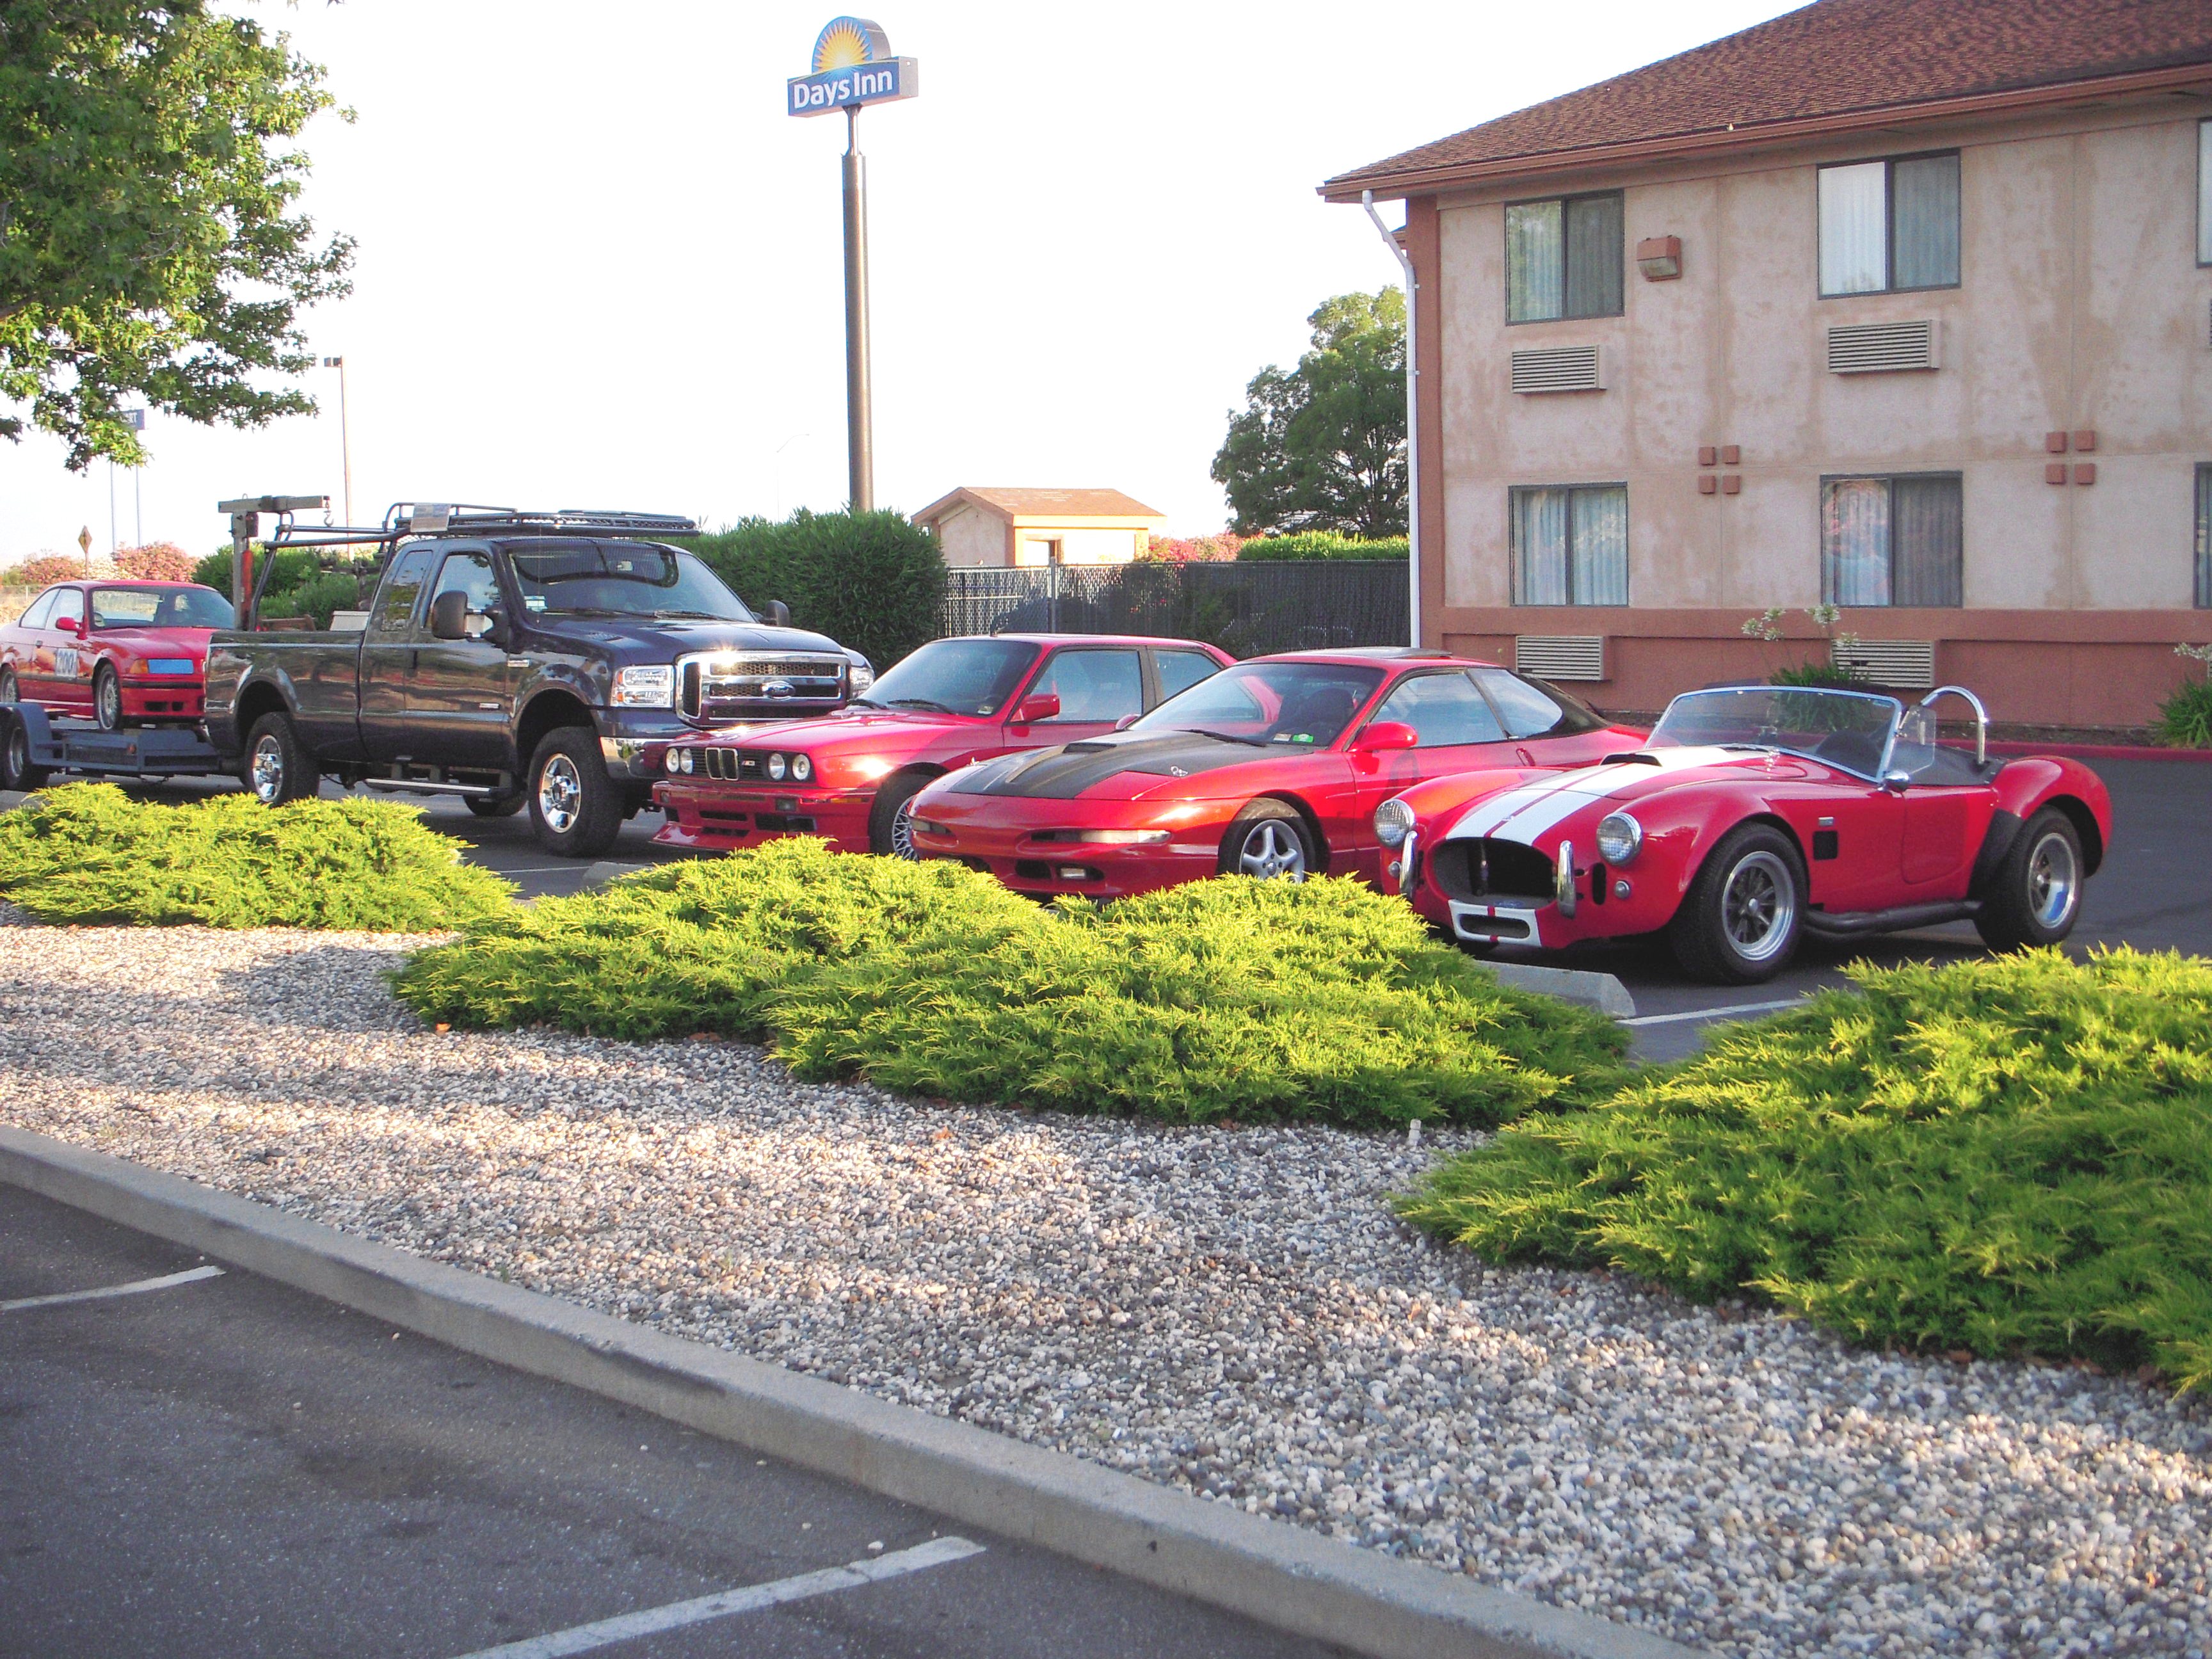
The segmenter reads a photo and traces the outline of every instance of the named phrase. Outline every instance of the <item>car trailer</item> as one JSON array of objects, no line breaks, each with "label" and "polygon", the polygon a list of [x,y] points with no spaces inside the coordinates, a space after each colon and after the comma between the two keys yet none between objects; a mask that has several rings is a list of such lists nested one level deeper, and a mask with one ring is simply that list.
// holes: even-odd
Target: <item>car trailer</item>
[{"label": "car trailer", "polygon": [[156,780],[184,776],[234,776],[234,772],[195,726],[148,726],[110,732],[90,720],[53,716],[38,704],[0,702],[0,788],[23,792],[41,787],[53,774],[64,773],[89,778]]}]

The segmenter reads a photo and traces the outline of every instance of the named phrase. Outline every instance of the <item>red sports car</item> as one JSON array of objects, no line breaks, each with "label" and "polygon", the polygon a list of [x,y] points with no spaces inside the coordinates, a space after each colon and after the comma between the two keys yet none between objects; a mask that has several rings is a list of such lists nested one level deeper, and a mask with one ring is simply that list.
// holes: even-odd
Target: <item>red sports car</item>
[{"label": "red sports car", "polygon": [[[1477,948],[1509,941],[1553,949],[1587,940],[1666,933],[1681,965],[1697,977],[1751,983],[1782,970],[1806,933],[1837,939],[1971,918],[1990,945],[2002,949],[2058,942],[2072,930],[2084,880],[2097,870],[2111,836],[2110,796],[2096,775],[2072,759],[1986,760],[1986,713],[1964,688],[1942,687],[1912,708],[1874,692],[1759,686],[1711,689],[1674,698],[1644,745],[1567,774],[1482,773],[1425,784],[1377,808],[1376,835],[1397,848],[1400,884],[1423,915]],[[1947,696],[1965,699],[1978,721],[1974,752],[1938,744],[1934,705]]]},{"label": "red sports car", "polygon": [[208,642],[212,631],[234,627],[233,606],[215,590],[195,584],[125,580],[58,583],[40,594],[11,626],[0,627],[0,702],[27,701],[58,714],[93,716],[107,731],[139,724],[195,723],[202,718]]},{"label": "red sports car", "polygon": [[914,855],[906,827],[908,803],[930,781],[971,762],[1104,733],[1218,672],[1233,659],[1212,646],[1182,640],[1099,635],[1009,635],[940,640],[919,647],[836,714],[750,731],[742,736],[671,747],[664,763],[669,775],[653,792],[666,818],[656,842],[695,848],[730,849],[786,834],[822,835],[842,850]]},{"label": "red sports car", "polygon": [[912,843],[921,856],[957,858],[1024,892],[1119,896],[1224,872],[1298,878],[1309,872],[1357,875],[1380,884],[1382,855],[1371,823],[1377,805],[1422,779],[1492,765],[1575,766],[1642,741],[1641,733],[1615,728],[1566,693],[1501,669],[1434,651],[1391,648],[1292,653],[1243,662],[1194,687],[1120,732],[970,766],[935,781],[913,801]]}]

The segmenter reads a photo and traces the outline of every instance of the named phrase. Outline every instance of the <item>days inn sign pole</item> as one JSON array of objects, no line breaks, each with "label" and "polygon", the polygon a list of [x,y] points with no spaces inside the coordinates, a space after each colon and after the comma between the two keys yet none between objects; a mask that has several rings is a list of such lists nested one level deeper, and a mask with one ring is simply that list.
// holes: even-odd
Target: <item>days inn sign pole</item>
[{"label": "days inn sign pole", "polygon": [[865,106],[916,96],[920,86],[915,59],[892,57],[884,29],[872,21],[841,15],[824,27],[815,43],[811,74],[787,81],[787,112],[793,116],[811,117],[841,108],[848,118],[848,144],[842,161],[847,349],[849,502],[855,512],[872,510],[872,452],[869,357],[865,158],[857,147],[857,117]]}]

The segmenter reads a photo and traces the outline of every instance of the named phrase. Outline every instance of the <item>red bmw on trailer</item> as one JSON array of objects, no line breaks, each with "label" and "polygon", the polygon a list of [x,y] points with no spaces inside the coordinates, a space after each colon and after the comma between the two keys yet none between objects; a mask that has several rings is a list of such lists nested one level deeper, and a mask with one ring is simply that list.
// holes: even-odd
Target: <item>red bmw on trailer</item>
[{"label": "red bmw on trailer", "polygon": [[1233,659],[1212,646],[1183,640],[1113,635],[1008,635],[938,640],[916,649],[836,714],[670,747],[652,797],[665,815],[658,843],[724,851],[789,834],[819,835],[845,851],[915,855],[907,830],[908,805],[917,793],[940,775],[975,762],[1108,732],[1227,666]]},{"label": "red bmw on trailer", "polygon": [[1298,879],[1310,872],[1357,875],[1380,885],[1384,856],[1371,821],[1380,803],[1423,780],[1484,767],[1575,767],[1642,742],[1642,733],[1613,726],[1565,691],[1504,669],[1431,650],[1391,647],[1291,653],[1242,662],[1198,684],[1122,730],[969,767],[940,778],[912,801],[911,842],[921,856],[957,858],[1025,892],[1115,897],[1224,872]]},{"label": "red bmw on trailer", "polygon": [[0,626],[0,703],[30,703],[56,715],[91,716],[105,732],[143,724],[196,725],[203,716],[206,661],[211,632],[234,627],[234,607],[215,590],[195,584],[120,580],[58,583],[41,592],[11,625]]}]

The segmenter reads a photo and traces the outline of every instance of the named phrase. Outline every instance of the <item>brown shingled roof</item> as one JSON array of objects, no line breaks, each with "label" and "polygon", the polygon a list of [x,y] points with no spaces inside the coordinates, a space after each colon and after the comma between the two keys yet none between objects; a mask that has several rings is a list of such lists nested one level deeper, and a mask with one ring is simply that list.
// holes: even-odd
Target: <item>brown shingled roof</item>
[{"label": "brown shingled roof", "polygon": [[2151,84],[2189,84],[2195,69],[2212,85],[2212,4],[2204,0],[1821,0],[1723,39],[1332,179],[1321,188],[1330,198],[1356,198],[1363,187],[1395,194],[1468,178],[1548,171],[1603,159],[1618,147],[1732,148],[1783,135],[1796,124],[1852,125],[1852,116],[1890,121],[1921,105],[1931,117],[1954,101],[2065,88],[2080,82],[2130,77]]},{"label": "brown shingled roof", "polygon": [[1164,514],[1119,490],[1108,489],[978,487],[960,487],[915,515],[917,520],[931,518],[961,497],[968,497],[1015,516],[1127,517],[1164,518]]}]

